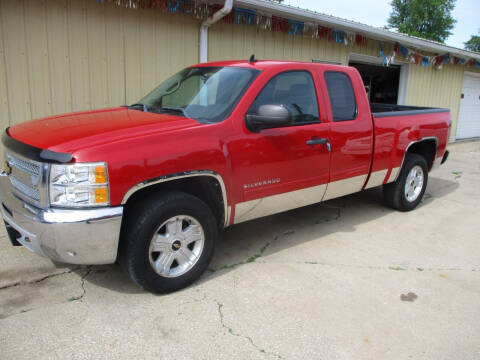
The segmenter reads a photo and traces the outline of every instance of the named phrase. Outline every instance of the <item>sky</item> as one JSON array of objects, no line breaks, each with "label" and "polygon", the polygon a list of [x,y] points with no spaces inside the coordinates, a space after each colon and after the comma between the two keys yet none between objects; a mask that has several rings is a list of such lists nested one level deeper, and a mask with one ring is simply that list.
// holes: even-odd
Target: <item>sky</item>
[{"label": "sky", "polygon": [[[386,25],[391,9],[390,0],[331,0],[327,1],[323,0],[284,0],[284,4],[295,6],[335,16],[373,26],[380,27]],[[459,48],[464,48],[463,43],[469,40],[471,35],[477,35],[480,28],[480,23],[479,19],[480,11],[480,0],[457,0],[456,6],[452,14],[457,21],[452,35],[446,40],[446,44]]]}]

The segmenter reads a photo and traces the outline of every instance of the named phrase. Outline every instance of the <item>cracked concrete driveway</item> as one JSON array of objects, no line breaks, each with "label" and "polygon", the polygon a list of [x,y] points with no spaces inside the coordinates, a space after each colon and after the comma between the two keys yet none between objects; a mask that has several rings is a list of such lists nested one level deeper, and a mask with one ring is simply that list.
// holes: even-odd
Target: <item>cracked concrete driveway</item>
[{"label": "cracked concrete driveway", "polygon": [[222,235],[210,270],[194,286],[170,295],[156,296],[143,292],[130,282],[117,266],[74,267],[56,266],[22,248],[11,247],[4,233],[0,240],[0,359],[30,359],[57,358],[92,359],[111,358],[224,359],[480,359],[480,347],[480,145],[479,141],[453,144],[449,161],[431,175],[425,198],[419,208],[409,213],[396,212],[382,206],[380,188],[228,228]]}]

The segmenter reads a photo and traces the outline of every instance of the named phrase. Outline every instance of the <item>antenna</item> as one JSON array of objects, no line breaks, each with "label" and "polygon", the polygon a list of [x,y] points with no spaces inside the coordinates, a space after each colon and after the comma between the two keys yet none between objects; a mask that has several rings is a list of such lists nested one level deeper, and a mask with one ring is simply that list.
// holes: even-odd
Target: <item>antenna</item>
[{"label": "antenna", "polygon": [[342,65],[342,63],[340,62],[331,61],[327,60],[317,59],[312,59],[312,62],[315,63],[321,63],[337,65]]},{"label": "antenna", "polygon": [[255,59],[255,54],[253,54],[250,56],[249,63],[254,63],[258,61],[258,59]]}]

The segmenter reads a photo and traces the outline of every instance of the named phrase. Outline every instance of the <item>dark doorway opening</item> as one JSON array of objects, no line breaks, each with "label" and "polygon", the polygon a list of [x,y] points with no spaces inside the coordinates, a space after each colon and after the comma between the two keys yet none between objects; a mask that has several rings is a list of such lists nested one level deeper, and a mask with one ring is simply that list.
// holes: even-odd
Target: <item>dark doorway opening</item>
[{"label": "dark doorway opening", "polygon": [[391,65],[387,67],[362,63],[350,62],[349,65],[354,67],[359,71],[365,86],[370,103],[380,103],[397,104],[400,72],[400,66]]}]

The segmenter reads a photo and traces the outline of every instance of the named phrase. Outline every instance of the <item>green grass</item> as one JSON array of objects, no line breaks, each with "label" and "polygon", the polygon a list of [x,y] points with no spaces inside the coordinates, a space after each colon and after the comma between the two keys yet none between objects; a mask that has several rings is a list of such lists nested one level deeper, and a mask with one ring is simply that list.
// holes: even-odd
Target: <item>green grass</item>
[{"label": "green grass", "polygon": [[462,172],[460,171],[452,171],[452,175],[453,174],[455,175],[455,179],[461,178],[462,174]]}]

